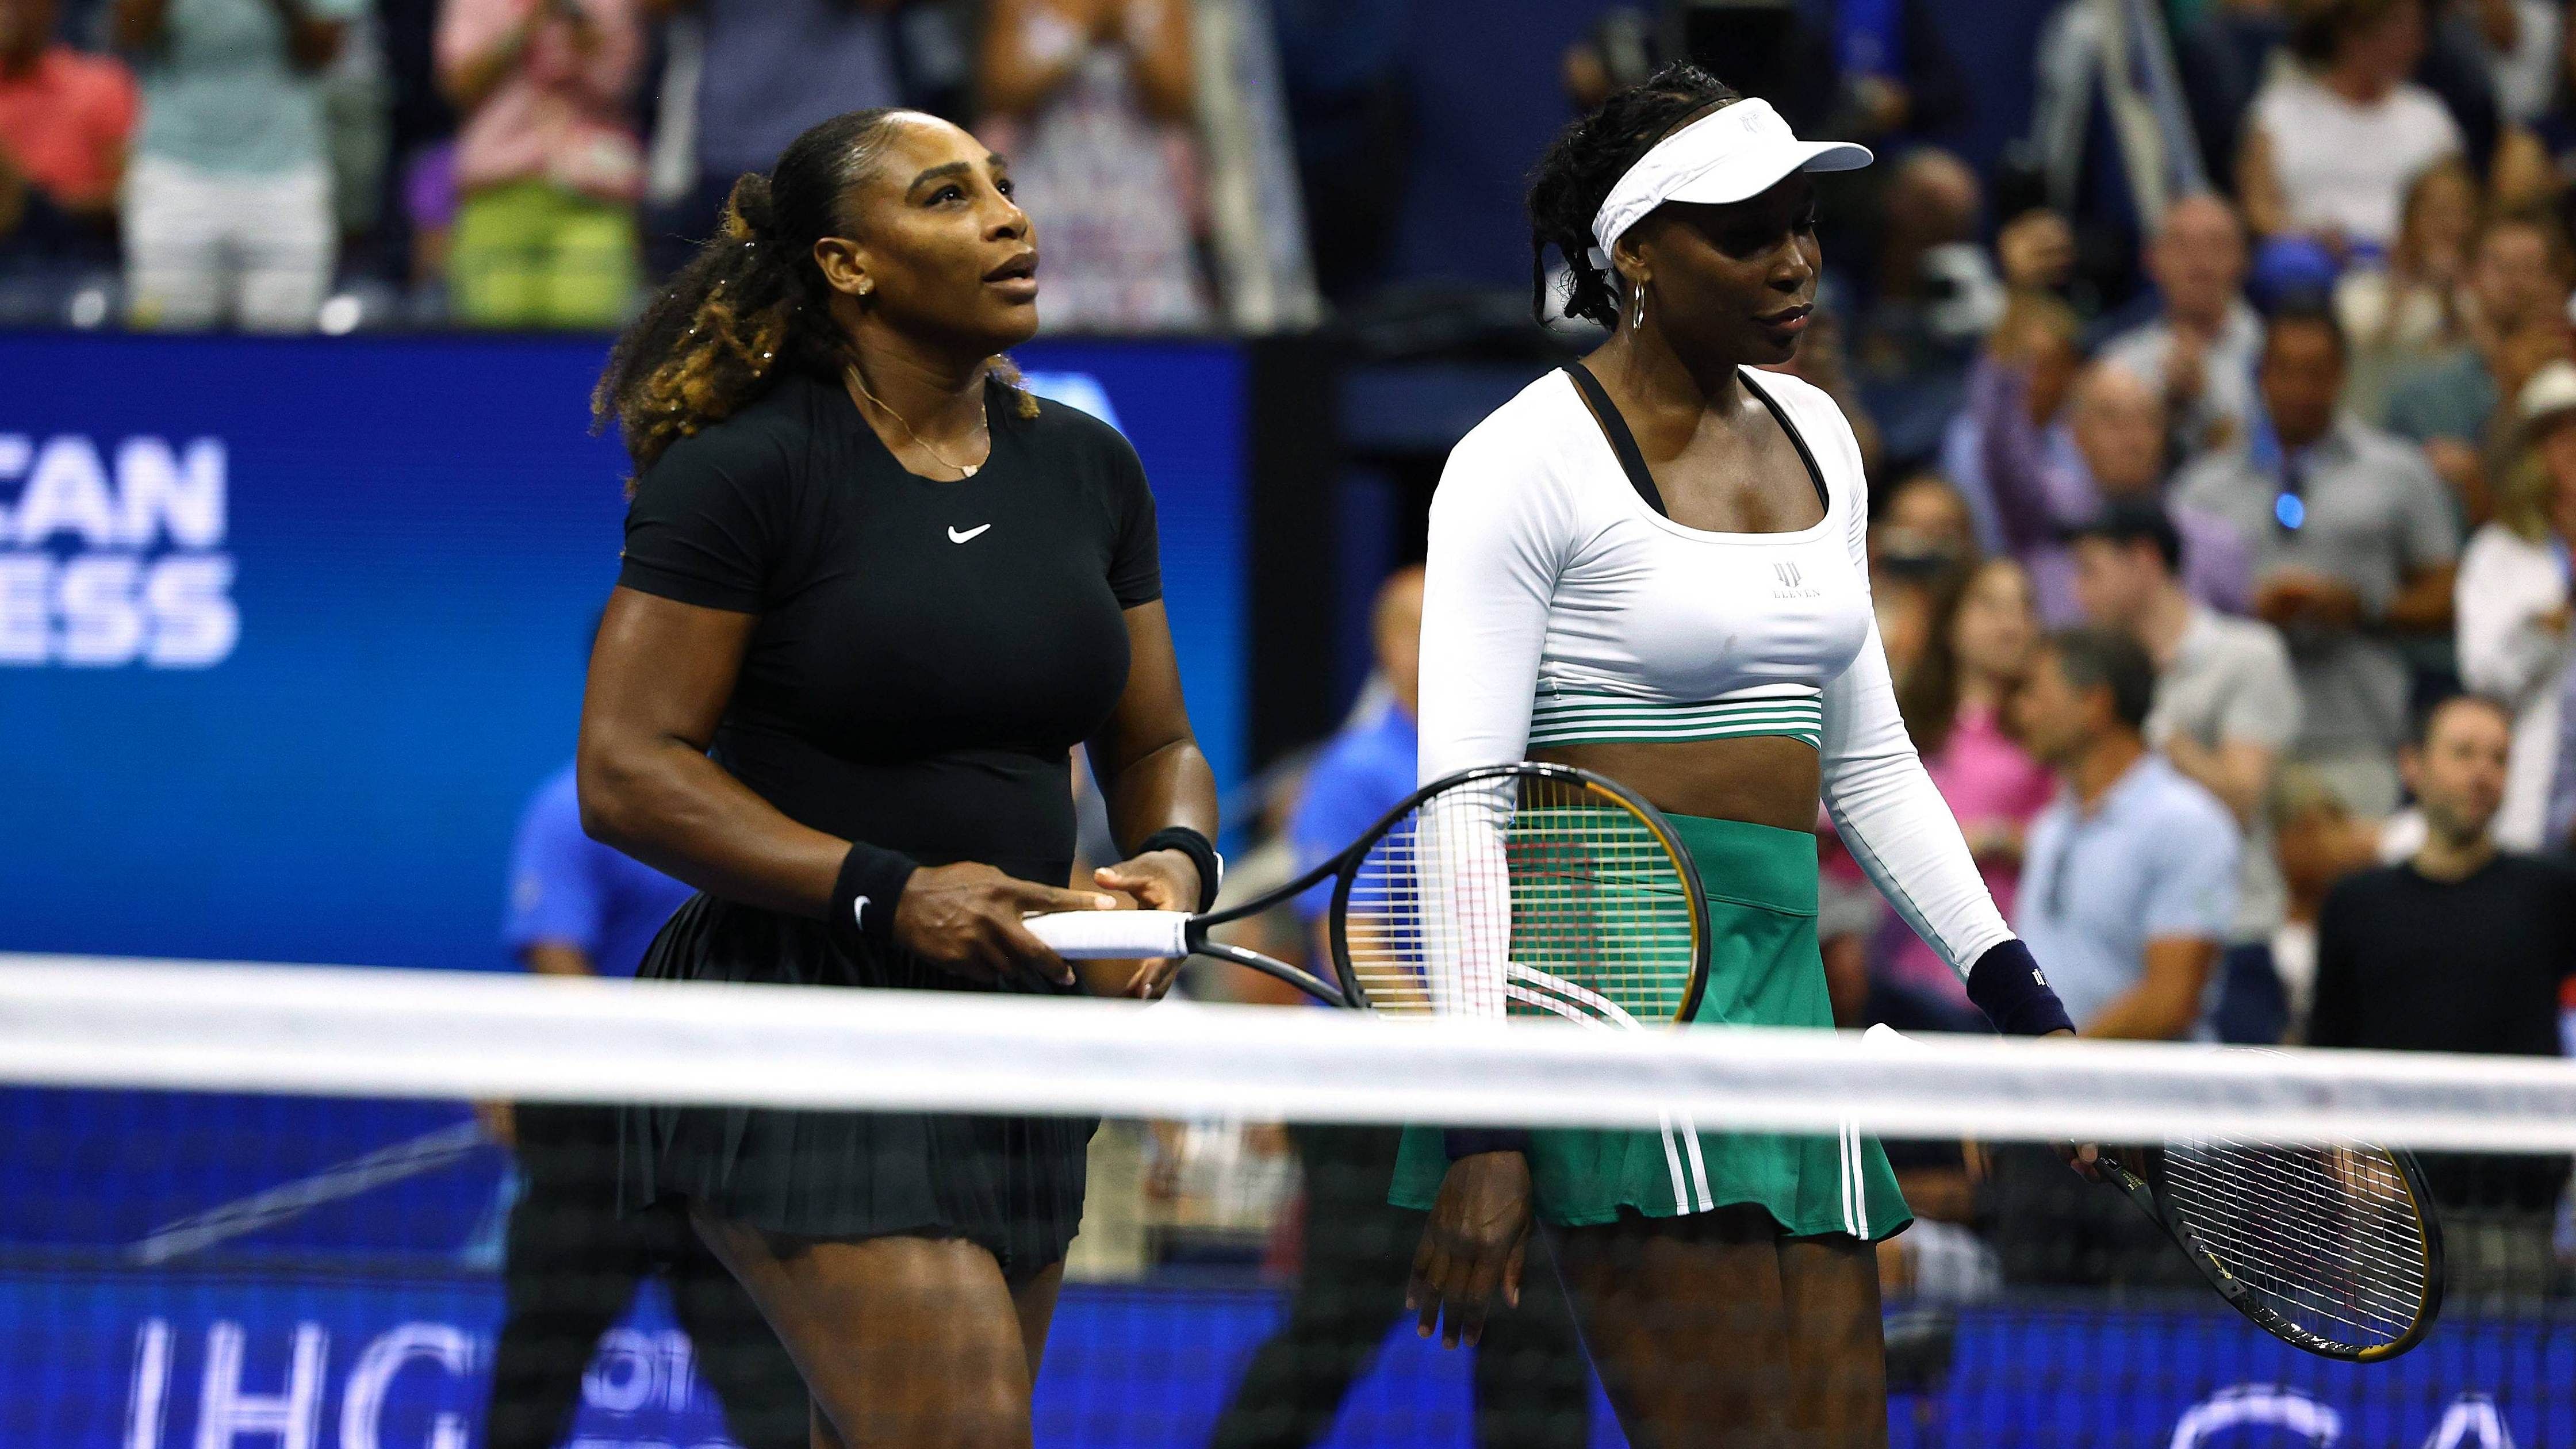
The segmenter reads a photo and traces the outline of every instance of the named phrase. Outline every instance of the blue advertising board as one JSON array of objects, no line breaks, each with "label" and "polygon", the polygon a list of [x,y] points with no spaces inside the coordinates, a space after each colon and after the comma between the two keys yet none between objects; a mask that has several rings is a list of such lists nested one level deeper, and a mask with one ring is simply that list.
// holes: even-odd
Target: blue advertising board
[{"label": "blue advertising board", "polygon": [[[64,1449],[264,1449],[279,1442],[358,1449],[468,1449],[478,1443],[498,1301],[493,1279],[467,1274],[368,1277],[0,1271],[0,1442]],[[1960,1316],[1955,1365],[1932,1392],[1892,1403],[1894,1445],[2032,1449],[2540,1449],[2576,1443],[2576,1320],[2566,1316],[2453,1321],[2411,1355],[2383,1366],[2331,1365],[2278,1345],[2216,1305],[2168,1309],[1981,1307]],[[1285,1306],[1267,1289],[1075,1284],[1064,1295],[1036,1395],[1036,1441],[1053,1449],[1141,1449],[1202,1445],[1252,1352]],[[692,1348],[656,1301],[602,1339],[568,1443],[579,1449],[713,1449],[726,1441],[720,1408],[694,1377]],[[1330,1445],[1463,1446],[1472,1442],[1468,1358],[1397,1332],[1345,1405]],[[1592,1442],[1607,1449],[1624,1441],[1598,1405]]]},{"label": "blue advertising board", "polygon": [[[0,949],[469,968],[504,964],[495,940],[510,833],[526,797],[572,753],[586,634],[616,575],[626,462],[615,442],[589,433],[587,399],[603,358],[598,342],[479,338],[278,340],[0,336],[0,799],[8,802],[0,843]],[[1137,446],[1158,495],[1169,611],[1195,722],[1223,782],[1242,768],[1243,367],[1221,344],[1034,345],[1017,356],[1039,389],[1109,417]]]}]

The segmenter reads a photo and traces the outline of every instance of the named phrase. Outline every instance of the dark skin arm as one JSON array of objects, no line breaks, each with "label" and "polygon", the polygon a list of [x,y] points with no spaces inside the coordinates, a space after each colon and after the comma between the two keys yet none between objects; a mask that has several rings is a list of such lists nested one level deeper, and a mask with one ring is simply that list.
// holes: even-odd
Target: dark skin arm
[{"label": "dark skin arm", "polygon": [[2448,563],[2423,567],[2411,573],[2376,621],[2368,620],[2366,603],[2349,583],[2303,569],[2278,569],[2259,586],[2252,606],[2257,616],[2282,627],[2303,622],[2347,629],[2369,621],[2395,631],[2436,633],[2451,628],[2456,568]]},{"label": "dark skin arm", "polygon": [[136,51],[146,49],[157,43],[166,24],[169,0],[115,0],[110,31],[113,46],[121,50]]},{"label": "dark skin arm", "polygon": [[[325,67],[335,59],[346,34],[346,22],[312,18],[296,0],[268,0],[285,29],[290,64],[300,71],[311,72]],[[159,42],[167,23],[169,0],[115,0],[110,27],[111,42],[117,49],[133,51],[147,49]]]},{"label": "dark skin arm", "polygon": [[[1166,827],[1185,826],[1213,839],[1219,826],[1214,776],[1190,729],[1164,603],[1157,601],[1124,610],[1132,657],[1126,686],[1109,720],[1087,748],[1118,841],[1140,841]],[[1202,887],[1195,864],[1181,851],[1159,850],[1097,871],[1094,880],[1101,886],[1131,895],[1143,909],[1197,911]],[[1169,958],[1146,962],[1124,989],[1127,995],[1150,999],[1164,993],[1180,963]]]},{"label": "dark skin arm", "polygon": [[317,19],[308,15],[296,0],[269,0],[286,30],[289,61],[295,69],[309,73],[325,68],[337,57],[346,34],[346,22]]},{"label": "dark skin arm", "polygon": [[[824,919],[849,842],[789,819],[705,755],[731,695],[757,616],[687,605],[621,587],[613,591],[594,648],[580,729],[578,776],[583,827],[593,837],[702,890],[757,907]],[[1021,976],[1070,985],[1072,969],[1021,926],[1025,913],[1106,908],[1110,898],[1016,880],[985,864],[959,863],[915,870],[898,904],[892,929],[898,944],[965,978],[990,982]]]}]

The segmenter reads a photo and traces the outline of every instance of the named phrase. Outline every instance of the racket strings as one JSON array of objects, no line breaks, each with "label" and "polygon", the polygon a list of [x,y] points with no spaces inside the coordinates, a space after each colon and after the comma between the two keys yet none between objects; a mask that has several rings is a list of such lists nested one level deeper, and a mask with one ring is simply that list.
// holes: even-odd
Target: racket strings
[{"label": "racket strings", "polygon": [[2346,1331],[2331,1335],[2364,1347],[2397,1341],[2410,1331],[2428,1304],[2430,1270],[2419,1211],[2401,1167],[2383,1151],[2364,1147],[2287,1147],[2216,1140],[2171,1143],[2166,1158],[2164,1192],[2194,1234],[2268,1309],[2314,1333],[2321,1321]]},{"label": "racket strings", "polygon": [[1387,831],[1352,872],[1342,925],[1353,981],[1377,1010],[1493,1017],[1540,1016],[1616,1025],[1672,1021],[1682,1013],[1700,948],[1693,898],[1674,847],[1645,817],[1612,794],[1573,779],[1530,773],[1508,773],[1443,791]]}]

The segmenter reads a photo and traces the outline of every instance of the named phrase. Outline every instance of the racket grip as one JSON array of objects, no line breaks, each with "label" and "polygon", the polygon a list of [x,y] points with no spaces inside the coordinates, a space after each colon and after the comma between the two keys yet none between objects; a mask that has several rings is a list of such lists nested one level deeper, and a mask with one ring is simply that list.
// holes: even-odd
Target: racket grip
[{"label": "racket grip", "polygon": [[1118,959],[1181,956],[1190,954],[1185,932],[1192,915],[1184,911],[1082,911],[1038,914],[1024,918],[1023,924],[1046,945],[1065,959]]}]

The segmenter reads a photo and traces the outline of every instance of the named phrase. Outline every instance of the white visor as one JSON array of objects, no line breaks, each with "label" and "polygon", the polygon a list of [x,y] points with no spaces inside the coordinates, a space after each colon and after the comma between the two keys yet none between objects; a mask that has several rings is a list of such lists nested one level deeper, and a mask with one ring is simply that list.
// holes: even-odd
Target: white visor
[{"label": "white visor", "polygon": [[1607,254],[1619,236],[1663,203],[1723,204],[1744,201],[1760,195],[1795,171],[1849,171],[1869,165],[1874,158],[1869,148],[1849,142],[1801,142],[1768,102],[1750,98],[1726,105],[1657,143],[1615,183],[1594,221],[1595,264],[1607,266]]}]

